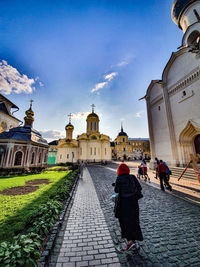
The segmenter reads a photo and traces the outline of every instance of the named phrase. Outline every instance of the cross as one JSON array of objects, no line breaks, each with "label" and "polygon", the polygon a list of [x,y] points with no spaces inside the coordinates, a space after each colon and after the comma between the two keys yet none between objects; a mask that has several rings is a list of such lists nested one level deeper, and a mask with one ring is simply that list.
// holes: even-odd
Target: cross
[{"label": "cross", "polygon": [[30,108],[32,108],[32,103],[35,101],[31,99],[30,102]]},{"label": "cross", "polygon": [[94,109],[95,105],[93,104],[91,105],[92,109],[92,113],[94,113]]},{"label": "cross", "polygon": [[69,123],[71,123],[71,119],[73,115],[72,114],[71,112],[68,116],[69,118]]}]

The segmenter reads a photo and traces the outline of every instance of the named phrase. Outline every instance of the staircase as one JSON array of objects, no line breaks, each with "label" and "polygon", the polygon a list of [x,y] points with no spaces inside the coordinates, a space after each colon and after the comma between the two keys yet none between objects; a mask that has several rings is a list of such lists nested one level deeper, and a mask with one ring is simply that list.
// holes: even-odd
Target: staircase
[{"label": "staircase", "polygon": [[[197,180],[197,177],[193,169],[192,168],[188,168],[186,172],[184,174],[181,179]],[[180,177],[185,168],[179,167],[169,167],[170,171],[171,170],[173,178],[174,177],[178,177],[176,178]]]}]

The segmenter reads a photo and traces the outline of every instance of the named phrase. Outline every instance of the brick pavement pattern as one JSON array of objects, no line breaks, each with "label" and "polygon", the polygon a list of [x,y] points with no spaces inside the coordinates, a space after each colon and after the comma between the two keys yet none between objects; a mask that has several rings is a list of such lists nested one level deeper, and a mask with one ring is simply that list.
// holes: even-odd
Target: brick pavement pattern
[{"label": "brick pavement pattern", "polygon": [[[64,236],[62,242],[59,255],[57,261],[56,266],[68,267],[101,266],[118,267],[120,266],[118,257],[115,251],[114,245],[111,237],[96,193],[95,188],[90,175],[86,167],[84,171],[83,178],[79,180],[79,182],[74,200],[69,216],[67,219],[66,228],[64,232]],[[51,263],[51,266],[56,265]]]},{"label": "brick pavement pattern", "polygon": [[[139,201],[140,209],[140,216],[141,226],[144,237],[144,241],[140,242],[141,248],[138,254],[131,255],[129,254],[118,254],[122,266],[144,266],[183,267],[181,266],[200,267],[200,261],[200,207],[179,198],[170,193],[164,192],[157,188],[148,185],[141,181],[144,197]],[[114,242],[116,241],[116,233],[120,238],[120,229],[117,221],[113,214],[113,204],[110,200],[113,190],[111,185],[116,179],[116,169],[117,165],[111,164],[106,168],[99,166],[92,166],[88,168],[94,183],[109,230]]]}]

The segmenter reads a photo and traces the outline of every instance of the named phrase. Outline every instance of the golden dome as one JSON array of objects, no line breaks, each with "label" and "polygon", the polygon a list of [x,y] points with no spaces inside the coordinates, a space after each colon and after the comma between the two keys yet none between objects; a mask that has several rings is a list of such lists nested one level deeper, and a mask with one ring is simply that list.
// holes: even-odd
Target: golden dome
[{"label": "golden dome", "polygon": [[34,113],[32,109],[32,101],[30,107],[25,113],[27,115],[24,117],[25,125],[27,126],[28,125],[32,127],[32,124],[34,120],[33,115],[34,117]]},{"label": "golden dome", "polygon": [[99,118],[97,114],[93,112],[91,113],[87,116],[87,120],[90,119],[98,119],[99,121]]},{"label": "golden dome", "polygon": [[71,130],[69,129],[74,130],[74,126],[70,123],[68,123],[65,127],[66,130]]}]

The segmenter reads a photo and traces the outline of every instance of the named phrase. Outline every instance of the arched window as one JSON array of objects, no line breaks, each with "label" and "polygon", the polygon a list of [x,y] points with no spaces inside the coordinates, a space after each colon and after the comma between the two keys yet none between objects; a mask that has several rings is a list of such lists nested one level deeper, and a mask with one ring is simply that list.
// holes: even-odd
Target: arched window
[{"label": "arched window", "polygon": [[17,153],[16,151],[14,165],[16,166],[20,166],[22,162],[22,155],[23,155],[21,151],[18,151]]},{"label": "arched window", "polygon": [[34,164],[35,153],[33,151],[31,158],[31,164]]},{"label": "arched window", "polygon": [[96,132],[96,122],[94,122],[94,129]]},{"label": "arched window", "polygon": [[42,154],[40,152],[39,156],[38,163],[41,163],[41,158]]},{"label": "arched window", "polygon": [[106,147],[105,149],[105,156],[106,154]]},{"label": "arched window", "polygon": [[90,149],[90,155],[92,155],[92,146]]},{"label": "arched window", "polygon": [[92,129],[92,121],[91,123],[91,131]]},{"label": "arched window", "polygon": [[197,39],[200,35],[199,31],[196,30],[192,32],[189,36],[187,40],[187,45],[190,46],[196,47],[197,45]]}]

